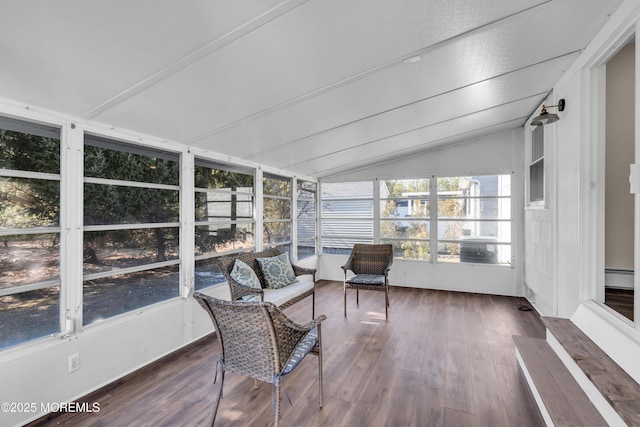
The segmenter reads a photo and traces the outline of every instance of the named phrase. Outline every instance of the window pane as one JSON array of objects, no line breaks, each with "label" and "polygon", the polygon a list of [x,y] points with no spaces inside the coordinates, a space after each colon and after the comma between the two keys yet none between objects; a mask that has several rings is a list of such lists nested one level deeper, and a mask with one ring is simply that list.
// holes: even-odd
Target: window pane
[{"label": "window pane", "polygon": [[429,221],[413,220],[398,221],[382,220],[380,226],[381,238],[398,238],[421,239],[429,239],[429,233],[430,225]]},{"label": "window pane", "polygon": [[322,201],[322,218],[373,218],[373,199],[365,200],[356,200],[352,199],[348,200],[325,200]]},{"label": "window pane", "polygon": [[264,243],[269,244],[285,242],[291,241],[291,222],[273,222],[271,223],[264,223]]},{"label": "window pane", "polygon": [[418,218],[428,218],[430,214],[429,201],[428,199],[419,199],[416,198],[412,199],[385,199],[380,201],[381,210],[380,208],[381,218],[395,218],[400,217],[405,218],[409,217]]},{"label": "window pane", "polygon": [[484,219],[502,219],[507,220],[511,218],[511,200],[508,198],[462,198],[444,197],[439,199],[438,206],[438,214],[439,218]]},{"label": "window pane", "polygon": [[195,227],[195,255],[209,254],[252,248],[255,246],[254,237],[254,223],[238,224],[230,224],[215,224],[199,226]]},{"label": "window pane", "polygon": [[263,182],[263,189],[264,195],[287,197],[292,197],[292,189],[291,191],[292,184],[290,179],[282,177],[264,177]]},{"label": "window pane", "polygon": [[101,279],[85,281],[83,287],[83,321],[85,325],[120,314],[135,310],[145,306],[179,296],[179,272],[178,265],[166,267],[127,274],[113,276]]},{"label": "window pane", "polygon": [[347,182],[325,183],[322,184],[322,199],[343,198],[373,198],[373,181],[358,181],[356,182]]},{"label": "window pane", "polygon": [[136,147],[129,147],[125,144],[104,141],[100,144],[112,146],[109,148],[99,147],[91,145],[92,139],[87,138],[85,142],[84,165],[84,174],[88,177],[140,182],[174,185],[179,185],[179,175],[180,169],[178,161],[159,158],[164,154],[159,152],[154,155],[135,154]]},{"label": "window pane", "polygon": [[195,195],[195,209],[196,221],[213,221],[221,219],[226,219],[232,221],[239,219],[253,219],[253,196],[247,194],[225,193],[205,193],[197,192]]},{"label": "window pane", "polygon": [[476,241],[469,239],[470,240],[462,243],[440,243],[438,254],[438,262],[449,262],[503,264],[510,264],[511,260],[511,245],[503,245],[494,243],[485,239]]},{"label": "window pane", "polygon": [[86,225],[130,224],[179,222],[179,191],[148,188],[129,187],[86,183],[84,187],[84,220]]},{"label": "window pane", "polygon": [[264,219],[272,220],[279,219],[291,219],[291,201],[283,199],[276,199],[264,198]]},{"label": "window pane", "polygon": [[235,190],[253,194],[254,182],[254,176],[249,171],[245,172],[236,172],[225,169],[221,166],[212,165],[211,167],[203,166],[195,166],[195,187],[202,189],[222,189]]},{"label": "window pane", "polygon": [[60,182],[56,180],[48,180],[7,177],[0,177],[0,229],[14,228],[54,227],[59,226],[60,216],[60,197]]},{"label": "window pane", "polygon": [[373,244],[373,238],[366,239],[350,238],[323,238],[323,253],[328,254],[350,254],[354,244],[360,243],[365,244]]},{"label": "window pane", "polygon": [[315,240],[311,241],[298,241],[297,250],[297,259],[300,260],[316,255],[316,251]]},{"label": "window pane", "polygon": [[[5,124],[0,122],[0,169],[18,170],[25,171],[60,174],[60,142],[58,138],[54,138],[44,137],[33,134],[14,131],[1,128]],[[30,127],[29,123],[22,126]],[[50,133],[60,133],[57,130]]]},{"label": "window pane", "polygon": [[60,332],[60,325],[59,321],[60,311],[59,301],[60,287],[54,286],[47,288],[0,297],[0,322],[2,326],[0,334],[0,350],[9,347]]},{"label": "window pane", "polygon": [[419,179],[388,180],[380,182],[380,198],[411,198],[428,196],[430,191],[429,183],[429,179],[425,178]]},{"label": "window pane", "polygon": [[417,241],[397,240],[381,239],[381,243],[386,244],[392,244],[394,248],[394,256],[400,258],[418,260],[423,260],[427,261],[430,260],[430,243],[427,241]]},{"label": "window pane", "polygon": [[179,228],[134,229],[105,231],[93,231],[84,233],[84,260],[83,265],[84,275],[88,274],[106,271],[110,271],[178,259],[179,255]]},{"label": "window pane", "polygon": [[473,238],[485,238],[489,240],[504,242],[510,242],[511,221],[455,221],[443,220],[438,223],[439,230],[443,230],[444,234],[440,239],[447,240],[459,240]]},{"label": "window pane", "polygon": [[350,236],[368,239],[372,239],[373,235],[373,220],[326,220],[322,222],[322,235],[327,237],[344,236]]},{"label": "window pane", "polygon": [[204,260],[195,261],[195,290],[200,290],[204,288],[225,282],[226,280],[218,267],[216,258],[212,258]]},{"label": "window pane", "polygon": [[59,236],[56,232],[49,234],[3,236],[0,239],[0,290],[19,286],[60,279],[59,260],[60,255]]}]

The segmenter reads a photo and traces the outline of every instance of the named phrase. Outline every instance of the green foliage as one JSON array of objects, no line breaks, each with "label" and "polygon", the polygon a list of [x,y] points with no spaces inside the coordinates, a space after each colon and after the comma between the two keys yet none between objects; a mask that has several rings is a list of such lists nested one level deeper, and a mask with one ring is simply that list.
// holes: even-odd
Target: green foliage
[{"label": "green foliage", "polygon": [[[59,224],[60,186],[57,180],[19,178],[0,178],[0,228],[21,228],[55,226]],[[0,168],[11,170],[25,171],[58,174],[60,170],[60,142],[56,139],[42,137],[8,130],[0,129]]]}]

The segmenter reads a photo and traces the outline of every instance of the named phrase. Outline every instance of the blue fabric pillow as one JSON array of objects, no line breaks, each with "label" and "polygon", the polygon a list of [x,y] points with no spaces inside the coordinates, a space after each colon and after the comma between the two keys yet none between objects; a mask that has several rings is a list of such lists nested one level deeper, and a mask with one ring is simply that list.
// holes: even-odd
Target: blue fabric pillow
[{"label": "blue fabric pillow", "polygon": [[282,288],[292,283],[297,279],[292,267],[287,253],[282,254],[274,257],[262,258],[256,258],[259,264],[267,284],[267,288],[272,289],[277,289]]},{"label": "blue fabric pillow", "polygon": [[318,342],[318,338],[317,327],[315,327],[306,334],[303,338],[298,344],[294,350],[283,370],[282,375],[285,375],[291,372],[300,362],[313,348]]},{"label": "blue fabric pillow", "polygon": [[257,289],[261,289],[261,284],[255,272],[249,265],[238,259],[234,262],[234,266],[230,274],[233,279],[240,284],[245,286]]}]

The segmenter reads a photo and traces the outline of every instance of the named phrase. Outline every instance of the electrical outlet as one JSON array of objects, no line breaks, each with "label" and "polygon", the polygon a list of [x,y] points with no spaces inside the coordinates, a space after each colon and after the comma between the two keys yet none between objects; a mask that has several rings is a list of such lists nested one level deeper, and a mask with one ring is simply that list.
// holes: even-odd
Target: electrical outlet
[{"label": "electrical outlet", "polygon": [[73,372],[79,369],[79,355],[80,354],[77,353],[70,355],[68,357],[68,372]]}]

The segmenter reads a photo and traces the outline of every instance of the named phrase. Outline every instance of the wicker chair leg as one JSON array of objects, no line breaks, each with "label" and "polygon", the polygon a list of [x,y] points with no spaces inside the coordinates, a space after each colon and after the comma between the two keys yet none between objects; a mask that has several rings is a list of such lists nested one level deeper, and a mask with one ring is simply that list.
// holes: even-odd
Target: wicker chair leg
[{"label": "wicker chair leg", "polygon": [[220,387],[219,387],[217,396],[214,405],[212,418],[211,422],[211,426],[213,427],[215,423],[217,412],[221,398],[222,398],[222,393],[224,382],[225,373],[222,369],[221,376]]},{"label": "wicker chair leg", "polygon": [[275,408],[274,413],[275,411],[275,427],[279,427],[280,411],[280,380],[279,378],[275,380]]},{"label": "wicker chair leg", "polygon": [[319,394],[320,394],[319,398],[320,408],[322,408],[324,403],[323,394],[323,372],[322,347],[321,330],[319,325],[318,327],[318,356],[319,378]]},{"label": "wicker chair leg", "polygon": [[347,314],[347,290],[346,285],[345,283],[344,290],[344,315],[346,318]]},{"label": "wicker chair leg", "polygon": [[356,301],[358,307],[359,305],[359,289],[356,288]]},{"label": "wicker chair leg", "polygon": [[312,295],[312,319],[315,319],[315,290]]},{"label": "wicker chair leg", "polygon": [[388,318],[389,302],[388,289],[387,287],[385,290],[385,319],[387,322]]},{"label": "wicker chair leg", "polygon": [[257,390],[259,388],[259,384],[258,380],[254,378],[254,390]]}]

